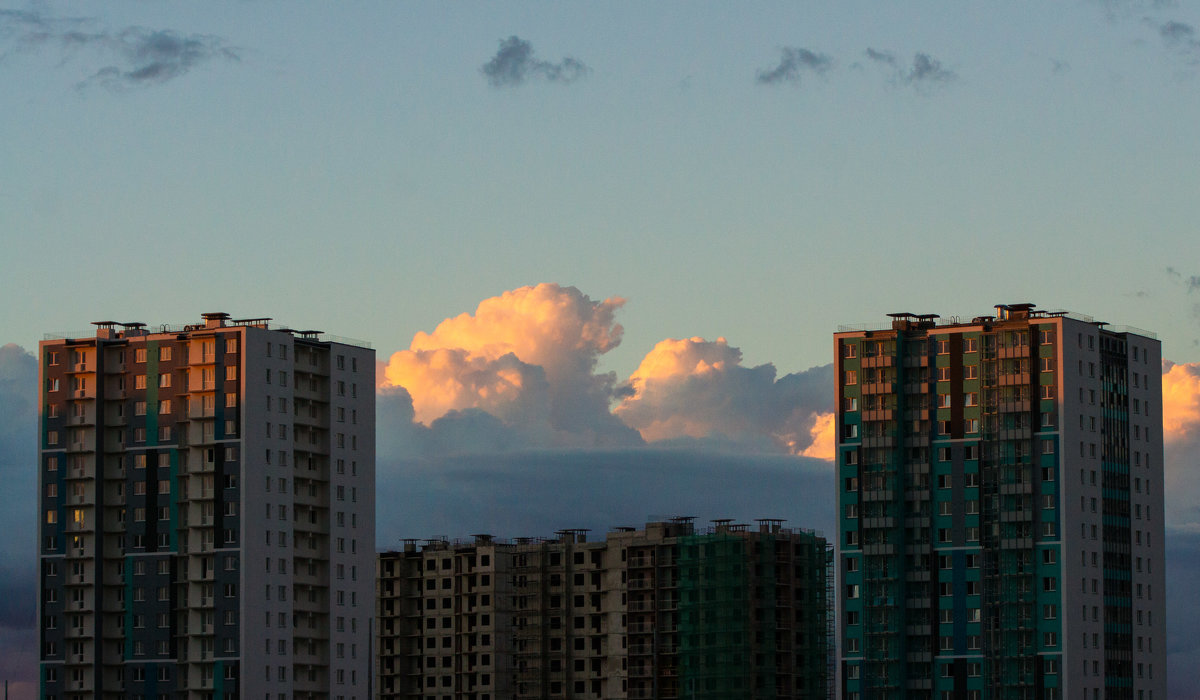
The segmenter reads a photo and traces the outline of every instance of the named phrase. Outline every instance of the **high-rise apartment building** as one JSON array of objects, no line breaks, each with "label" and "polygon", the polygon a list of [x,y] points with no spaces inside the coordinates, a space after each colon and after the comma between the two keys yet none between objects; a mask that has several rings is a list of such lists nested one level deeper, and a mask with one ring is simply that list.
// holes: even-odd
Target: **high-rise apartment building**
[{"label": "high-rise apartment building", "polygon": [[1159,342],[1147,331],[1114,327],[1077,314],[1038,311],[1030,304],[997,306],[996,315],[938,321],[934,315],[892,314],[892,323],[876,328],[844,328],[834,337],[838,380],[838,697],[848,700],[923,699],[1166,700],[1162,405]]},{"label": "high-rise apartment building", "polygon": [[779,520],[763,520],[756,529],[722,520],[705,530],[696,529],[689,517],[610,532],[605,540],[589,542],[583,530],[564,530],[549,540],[498,541],[485,534],[463,543],[409,541],[404,550],[379,554],[378,627],[378,687],[380,699],[503,700],[510,698],[644,699],[825,698],[829,687],[828,549],[823,538],[811,532],[784,528]]},{"label": "high-rise apartment building", "polygon": [[374,352],[350,341],[270,326],[267,319],[234,320],[215,312],[192,326],[146,328],[144,324],[99,322],[93,336],[51,339],[40,343],[41,390],[39,508],[41,694],[42,698],[110,698],[214,700],[369,699],[374,581]]}]

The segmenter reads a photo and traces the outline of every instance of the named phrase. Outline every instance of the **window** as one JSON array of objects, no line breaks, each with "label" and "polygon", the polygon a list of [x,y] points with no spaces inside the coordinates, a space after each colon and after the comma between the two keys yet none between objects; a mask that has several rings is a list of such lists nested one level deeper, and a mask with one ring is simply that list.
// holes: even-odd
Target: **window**
[{"label": "window", "polygon": [[951,408],[951,398],[949,394],[939,393],[937,396],[937,404],[938,408]]},{"label": "window", "polygon": [[844,373],[844,385],[848,386],[852,385],[856,385],[858,383],[857,376],[857,372],[854,370],[846,370]]},{"label": "window", "polygon": [[937,377],[938,381],[946,381],[950,380],[951,376],[950,367],[937,367]]},{"label": "window", "polygon": [[964,338],[964,352],[977,352],[977,339],[973,338]]},{"label": "window", "polygon": [[964,379],[970,380],[978,378],[978,365],[971,364],[973,365],[965,365],[963,369],[964,369]]},{"label": "window", "polygon": [[140,389],[138,390],[146,389],[147,385],[147,378],[145,374],[140,374],[135,376],[135,389]]},{"label": "window", "polygon": [[964,395],[964,405],[969,407],[978,405],[978,393],[971,392]]},{"label": "window", "polygon": [[848,343],[842,345],[842,358],[853,358],[857,357],[857,347],[852,344]]},{"label": "window", "polygon": [[1045,399],[1053,399],[1055,396],[1055,389],[1054,385],[1040,385],[1040,398]]},{"label": "window", "polygon": [[942,340],[936,340],[936,346],[937,354],[942,355],[949,354],[950,350],[950,344],[949,340],[944,339]]},{"label": "window", "polygon": [[843,404],[843,410],[849,412],[858,411],[858,399],[855,397],[844,397]]},{"label": "window", "polygon": [[135,350],[135,362],[141,363],[145,363],[147,356],[147,352],[146,348],[139,348]]}]

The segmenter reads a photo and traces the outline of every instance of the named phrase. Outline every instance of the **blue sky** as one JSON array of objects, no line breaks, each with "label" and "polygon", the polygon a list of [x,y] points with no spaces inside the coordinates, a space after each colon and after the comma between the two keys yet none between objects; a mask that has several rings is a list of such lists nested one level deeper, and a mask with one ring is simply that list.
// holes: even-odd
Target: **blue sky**
[{"label": "blue sky", "polygon": [[[1200,363],[1200,5],[1168,1],[950,2],[292,3],[238,1],[198,3],[7,4],[0,11],[0,331],[0,356],[0,471],[12,489],[32,490],[33,358],[26,354],[46,332],[85,332],[95,319],[184,324],[217,309],[368,340],[412,381],[441,381],[412,340],[423,331],[429,352],[461,350],[490,381],[519,375],[519,402],[486,406],[468,389],[441,419],[419,422],[424,398],[413,383],[380,394],[381,492],[402,503],[407,482],[419,509],[380,512],[381,526],[417,537],[491,529],[500,534],[545,534],[561,527],[629,525],[648,515],[787,517],[792,524],[828,528],[831,515],[809,496],[831,478],[812,454],[833,387],[827,365],[837,324],[874,323],[893,310],[975,316],[1000,303],[1028,301],[1156,331],[1174,363]],[[1192,407],[1168,447],[1171,596],[1178,601],[1200,559],[1200,481],[1191,477],[1200,445],[1200,390],[1187,389],[1178,405]],[[589,493],[632,469],[647,489],[612,490],[573,509],[508,509],[479,495]],[[1189,611],[1176,610],[1171,647],[1172,698],[1192,697],[1200,651]],[[0,613],[0,673],[25,672],[33,621],[11,602]],[[33,534],[0,547],[5,601],[33,595],[19,568]],[[528,301],[537,311],[509,323],[521,337],[497,350],[507,312]],[[31,529],[34,515],[8,511],[0,525],[14,533]],[[476,521],[437,520],[438,532],[408,532],[414,524],[459,511]],[[1200,387],[1200,364],[1172,374],[1180,386]],[[732,485],[725,505],[711,497]]]},{"label": "blue sky", "polygon": [[[626,341],[604,361],[623,375],[661,337],[727,336],[755,362],[773,361],[789,372],[827,361],[830,329],[900,310],[972,315],[997,303],[1027,300],[1158,330],[1173,360],[1200,360],[1185,287],[1164,268],[1194,275],[1200,192],[1194,122],[1200,106],[1196,35],[1167,40],[1161,29],[1171,22],[1200,27],[1200,7],[1154,3],[601,3],[362,3],[354,7],[236,2],[185,5],[117,2],[86,18],[70,5],[14,6],[54,22],[43,40],[10,16],[1,26],[0,229],[7,233],[0,295],[24,301],[0,310],[0,329],[26,347],[48,330],[72,330],[113,315],[154,323],[186,321],[204,309],[272,315],[294,325],[332,325],[387,352],[406,347],[411,335],[504,290],[545,281],[574,285],[594,297],[625,296]],[[109,41],[78,46],[60,40],[70,30],[113,37],[132,27],[201,39],[203,53],[162,82],[103,79],[103,68],[129,73],[144,65]],[[522,85],[491,87],[480,70],[509,35],[529,42],[535,60],[554,63],[573,56],[590,70],[566,84],[533,75]],[[797,81],[757,82],[793,47],[829,59],[825,71],[799,70]],[[940,63],[947,80],[906,80],[918,52]],[[46,272],[66,265],[71,283],[47,285]],[[867,48],[894,55],[896,67],[866,57]]]}]

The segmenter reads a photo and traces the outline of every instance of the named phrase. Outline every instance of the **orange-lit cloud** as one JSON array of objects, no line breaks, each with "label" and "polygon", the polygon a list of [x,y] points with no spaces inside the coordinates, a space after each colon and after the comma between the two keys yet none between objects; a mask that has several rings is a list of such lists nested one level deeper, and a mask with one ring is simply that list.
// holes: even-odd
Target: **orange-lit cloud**
[{"label": "orange-lit cloud", "polygon": [[380,388],[404,387],[412,397],[415,421],[428,425],[452,412],[479,409],[510,424],[532,429],[541,426],[566,441],[590,444],[630,444],[638,439],[609,412],[616,376],[596,373],[597,357],[620,344],[623,328],[615,322],[615,311],[625,303],[620,297],[595,302],[575,288],[546,283],[511,290],[481,302],[473,314],[465,313],[442,322],[431,333],[417,332],[408,350],[397,352],[388,359]]},{"label": "orange-lit cloud", "polygon": [[823,381],[802,375],[788,375],[776,381],[776,368],[769,364],[752,367],[742,366],[740,349],[729,345],[724,338],[709,341],[696,337],[688,339],[668,339],[661,341],[647,354],[628,382],[633,392],[616,407],[615,413],[650,442],[687,438],[717,438],[742,444],[756,443],[768,449],[780,449],[792,454],[801,454],[812,446],[817,415],[827,406],[832,390]]},{"label": "orange-lit cloud", "polygon": [[830,459],[832,454],[831,424],[832,370],[828,365],[777,379],[774,365],[743,366],[741,351],[722,338],[710,342],[701,338],[662,340],[646,355],[628,381],[619,385],[614,374],[597,372],[598,357],[620,344],[623,330],[614,318],[624,299],[594,301],[576,289],[549,283],[515,289],[482,301],[474,311],[444,320],[431,332],[417,332],[408,349],[393,354],[378,370],[379,393],[400,424],[390,433],[410,448],[426,454],[447,450],[458,453],[538,447],[630,446],[647,443],[691,442],[690,446],[742,452],[781,453]]},{"label": "orange-lit cloud", "polygon": [[1164,440],[1169,443],[1180,441],[1197,434],[1200,424],[1200,363],[1168,364],[1162,376],[1163,404],[1163,420]]},{"label": "orange-lit cloud", "polygon": [[833,461],[835,457],[835,416],[833,412],[819,414],[811,430],[812,443],[800,454],[807,457],[811,457],[828,461]]}]

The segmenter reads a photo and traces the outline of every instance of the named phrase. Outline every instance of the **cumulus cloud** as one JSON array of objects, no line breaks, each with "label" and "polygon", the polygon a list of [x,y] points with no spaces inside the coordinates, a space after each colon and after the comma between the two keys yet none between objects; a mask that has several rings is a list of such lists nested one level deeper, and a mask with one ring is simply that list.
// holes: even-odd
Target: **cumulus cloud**
[{"label": "cumulus cloud", "polygon": [[822,75],[829,71],[833,66],[833,59],[825,54],[817,53],[805,48],[783,47],[781,51],[780,62],[773,68],[759,70],[755,79],[759,84],[768,85],[778,84],[786,82],[799,83],[804,72]]},{"label": "cumulus cloud", "polygon": [[810,431],[811,443],[801,452],[802,456],[811,457],[832,462],[836,456],[836,431],[835,424],[836,414],[832,412],[818,414]]},{"label": "cumulus cloud", "polygon": [[431,333],[417,332],[408,350],[393,353],[386,366],[384,387],[403,387],[412,400],[414,421],[429,426],[449,414],[452,422],[464,419],[457,413],[480,410],[544,444],[608,446],[638,444],[641,439],[612,415],[609,406],[618,393],[615,374],[596,372],[598,357],[620,344],[623,328],[615,322],[615,313],[626,301],[617,297],[595,302],[575,288],[546,283],[515,289],[481,302],[474,313],[445,320]]},{"label": "cumulus cloud", "polygon": [[1163,422],[1164,440],[1169,443],[1185,441],[1200,434],[1200,363],[1178,364],[1166,362],[1162,378],[1163,396]]},{"label": "cumulus cloud", "polygon": [[131,26],[114,30],[98,27],[96,21],[85,18],[63,18],[32,11],[0,11],[0,37],[6,37],[23,50],[54,49],[62,53],[64,59],[86,50],[104,64],[79,83],[82,88],[94,84],[113,90],[120,90],[163,83],[183,75],[202,63],[217,59],[229,61],[239,61],[239,52],[220,37],[202,34],[184,34],[169,30]]},{"label": "cumulus cloud", "polygon": [[580,79],[591,73],[591,69],[579,60],[569,56],[556,63],[535,58],[531,43],[516,36],[511,36],[506,39],[502,39],[497,53],[479,69],[493,87],[508,87],[517,86],[534,79],[567,84]]},{"label": "cumulus cloud", "polygon": [[754,448],[800,455],[814,443],[813,432],[820,414],[827,411],[833,392],[831,367],[826,366],[776,379],[776,368],[770,364],[748,367],[741,365],[741,351],[720,337],[715,341],[694,338],[662,340],[647,354],[628,382],[633,391],[614,411],[648,441],[713,438]]}]

